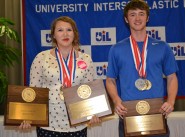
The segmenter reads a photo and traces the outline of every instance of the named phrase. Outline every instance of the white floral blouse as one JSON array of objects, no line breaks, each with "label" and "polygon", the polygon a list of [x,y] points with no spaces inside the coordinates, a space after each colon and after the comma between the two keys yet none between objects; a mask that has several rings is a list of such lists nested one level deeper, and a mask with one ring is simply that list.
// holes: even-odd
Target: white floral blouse
[{"label": "white floral blouse", "polygon": [[[57,58],[52,55],[51,56],[50,50],[46,50],[39,53],[35,58],[31,66],[30,73],[30,86],[33,87],[45,87],[49,88],[49,127],[42,127],[42,128],[53,131],[66,132],[71,132],[78,131],[86,127],[84,126],[86,125],[82,125],[74,127],[70,127],[67,113],[66,108],[64,101],[60,99],[60,89],[61,85],[60,76],[60,72],[57,60]],[[78,52],[78,58],[76,58],[76,66],[75,76],[72,85],[73,86],[88,82],[93,80],[94,69],[93,68],[93,63],[91,57],[87,54],[80,52]],[[81,68],[77,63],[79,62],[83,62],[83,60],[86,64],[88,66],[84,68],[83,65]]]}]

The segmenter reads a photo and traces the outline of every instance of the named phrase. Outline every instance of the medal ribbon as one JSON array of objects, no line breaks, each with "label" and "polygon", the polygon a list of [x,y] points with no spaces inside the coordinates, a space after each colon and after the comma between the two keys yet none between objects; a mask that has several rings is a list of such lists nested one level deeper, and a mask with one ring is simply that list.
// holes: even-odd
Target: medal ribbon
[{"label": "medal ribbon", "polygon": [[135,65],[136,69],[138,72],[140,77],[142,78],[146,78],[146,64],[147,52],[148,36],[149,35],[146,35],[142,49],[142,50],[141,54],[137,43],[133,37],[131,36],[130,35],[130,40],[132,52]]},{"label": "medal ribbon", "polygon": [[55,51],[57,59],[59,65],[60,73],[60,80],[62,84],[66,87],[70,87],[72,86],[72,82],[74,78],[75,74],[76,62],[75,58],[76,58],[75,52],[73,48],[72,49],[66,60],[62,57],[62,55],[59,51],[57,47],[55,50]]}]

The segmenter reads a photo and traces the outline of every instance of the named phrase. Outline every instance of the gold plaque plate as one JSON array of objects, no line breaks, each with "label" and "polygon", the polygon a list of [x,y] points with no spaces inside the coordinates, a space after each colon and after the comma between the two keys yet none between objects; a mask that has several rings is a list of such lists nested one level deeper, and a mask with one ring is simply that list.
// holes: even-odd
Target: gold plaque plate
[{"label": "gold plaque plate", "polygon": [[126,125],[127,133],[137,132],[141,132],[141,134],[147,131],[148,132],[157,130],[161,130],[164,129],[163,118],[162,114],[154,114],[152,115],[136,116],[126,117]]},{"label": "gold plaque plate", "polygon": [[39,126],[48,127],[49,125],[49,89],[47,88],[41,88],[24,86],[14,85],[9,85],[8,88],[7,98],[7,102],[4,117],[4,125],[20,126],[18,125],[20,125],[22,121],[26,120],[30,122],[32,126]]},{"label": "gold plaque plate", "polygon": [[68,88],[63,89],[64,100],[65,100],[71,127],[79,124],[88,122],[91,118],[93,115],[97,115],[99,117],[103,117],[109,115],[111,115],[113,111],[110,105],[109,99],[107,95],[103,81],[104,80],[99,79],[97,80],[79,85]]},{"label": "gold plaque plate", "polygon": [[91,118],[92,115],[100,113],[105,111],[109,111],[107,110],[109,109],[107,104],[106,101],[105,95],[101,95],[96,97],[95,97],[81,101],[74,103],[69,105],[69,110],[71,114],[72,119],[79,119],[85,117],[86,117],[88,121],[90,117]]},{"label": "gold plaque plate", "polygon": [[23,103],[9,102],[9,119],[26,120],[46,120],[46,104],[43,104]]},{"label": "gold plaque plate", "polygon": [[157,98],[155,99],[149,99],[141,100],[127,101],[123,102],[123,104],[127,109],[128,107],[128,112],[125,116],[123,120],[124,122],[124,133],[126,137],[131,137],[144,136],[148,135],[148,136],[152,135],[165,134],[167,133],[167,125],[166,120],[163,115],[159,112],[159,110],[163,103],[163,99],[161,98]]}]

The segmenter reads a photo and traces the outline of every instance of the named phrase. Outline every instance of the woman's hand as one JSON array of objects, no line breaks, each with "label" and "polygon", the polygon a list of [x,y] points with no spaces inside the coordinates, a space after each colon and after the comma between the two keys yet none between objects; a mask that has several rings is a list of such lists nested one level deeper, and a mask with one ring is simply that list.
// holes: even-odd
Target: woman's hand
[{"label": "woman's hand", "polygon": [[23,121],[19,127],[18,128],[23,130],[26,129],[31,129],[31,121]]},{"label": "woman's hand", "polygon": [[88,124],[89,126],[93,126],[101,123],[102,122],[100,118],[95,115],[93,115]]}]

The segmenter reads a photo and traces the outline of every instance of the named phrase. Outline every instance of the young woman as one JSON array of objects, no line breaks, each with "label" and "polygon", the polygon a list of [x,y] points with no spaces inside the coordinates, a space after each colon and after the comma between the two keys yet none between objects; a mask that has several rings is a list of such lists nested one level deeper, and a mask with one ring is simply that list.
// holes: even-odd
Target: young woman
[{"label": "young woman", "polygon": [[[75,127],[70,127],[68,116],[62,93],[62,89],[73,86],[92,81],[93,79],[93,63],[91,57],[87,54],[78,51],[79,45],[79,36],[76,24],[73,19],[66,16],[58,18],[54,20],[51,26],[51,37],[54,48],[44,51],[40,52],[35,58],[32,64],[30,72],[30,87],[45,87],[49,88],[49,127],[37,127],[37,137],[68,137],[72,136],[79,137],[87,137],[87,130],[86,125],[83,124]],[[101,122],[99,118],[94,115],[88,124],[92,124]],[[21,129],[28,128],[31,126],[27,122],[23,122],[20,126]]]}]

